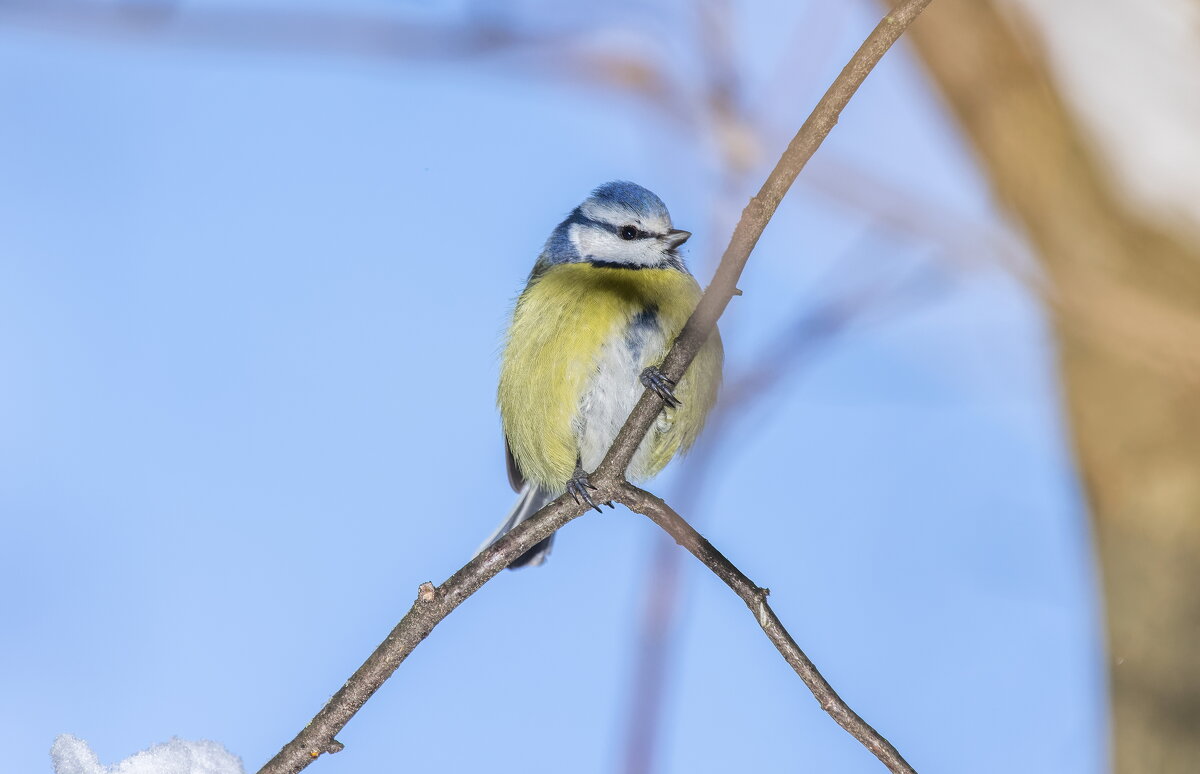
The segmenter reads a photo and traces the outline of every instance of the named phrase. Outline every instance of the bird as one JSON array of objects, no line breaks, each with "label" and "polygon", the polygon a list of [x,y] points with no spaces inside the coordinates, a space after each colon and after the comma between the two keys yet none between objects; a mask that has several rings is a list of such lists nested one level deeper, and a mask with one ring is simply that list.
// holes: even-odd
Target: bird
[{"label": "bird", "polygon": [[[599,186],[553,230],[537,259],[515,306],[502,350],[497,401],[504,435],[508,479],[519,498],[510,513],[481,548],[481,552],[564,492],[598,510],[586,472],[595,470],[646,387],[660,395],[665,407],[638,448],[625,474],[629,481],[641,482],[659,473],[673,457],[692,446],[716,400],[724,360],[720,334],[714,329],[678,385],[658,370],[668,350],[703,294],[678,251],[692,233],[675,227],[661,198],[632,181],[612,181]],[[541,565],[550,552],[553,534],[515,560],[509,568]]]}]

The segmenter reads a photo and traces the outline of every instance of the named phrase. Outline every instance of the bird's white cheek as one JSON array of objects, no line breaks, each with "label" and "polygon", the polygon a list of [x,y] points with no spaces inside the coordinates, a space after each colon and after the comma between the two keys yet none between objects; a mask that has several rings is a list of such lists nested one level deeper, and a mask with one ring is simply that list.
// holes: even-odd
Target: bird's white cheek
[{"label": "bird's white cheek", "polygon": [[581,256],[585,257],[592,256],[605,258],[605,237],[610,235],[592,228],[585,228],[573,223],[569,231],[569,237]]},{"label": "bird's white cheek", "polygon": [[636,266],[640,265],[645,266],[658,265],[663,259],[662,247],[656,240],[650,239],[629,241],[621,239],[608,231],[583,227],[577,224],[572,224],[568,235],[582,257]]}]

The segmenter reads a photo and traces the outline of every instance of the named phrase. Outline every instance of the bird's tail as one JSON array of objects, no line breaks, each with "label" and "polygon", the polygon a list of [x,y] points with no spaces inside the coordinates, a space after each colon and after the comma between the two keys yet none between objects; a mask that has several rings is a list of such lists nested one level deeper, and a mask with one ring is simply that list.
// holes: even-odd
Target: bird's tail
[{"label": "bird's tail", "polygon": [[[529,518],[554,498],[553,494],[542,489],[529,482],[525,482],[519,493],[515,506],[498,528],[484,543],[478,551],[482,551],[492,545],[516,526]],[[551,551],[554,535],[552,534],[534,546],[509,565],[510,570],[521,567],[542,565]]]}]

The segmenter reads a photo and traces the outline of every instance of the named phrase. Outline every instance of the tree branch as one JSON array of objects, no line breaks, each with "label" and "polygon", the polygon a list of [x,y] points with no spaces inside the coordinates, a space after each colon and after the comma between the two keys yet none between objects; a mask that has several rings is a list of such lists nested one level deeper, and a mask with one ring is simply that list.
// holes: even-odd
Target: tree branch
[{"label": "tree branch", "polygon": [[785,628],[767,602],[769,589],[760,588],[659,497],[627,483],[619,489],[617,500],[632,510],[648,517],[674,538],[677,543],[695,556],[740,597],[751,611],[768,638],[809,689],[822,708],[842,727],[884,763],[891,772],[915,774],[914,770],[887,740],[853,711],[824,678]]},{"label": "tree branch", "polygon": [[[483,585],[531,547],[586,510],[563,495],[465,565],[439,587],[422,583],[417,600],[395,628],[304,729],[261,769],[258,774],[296,774],[322,754],[343,749],[334,737],[440,621]],[[758,193],[743,212],[713,280],[664,361],[662,372],[677,382],[713,330],[715,324],[736,291],[736,283],[764,228],[799,172],[837,122],[841,111],[878,61],[931,0],[907,0],[882,19],[836,79],[800,129]],[[689,549],[750,604],[765,632],[833,717],[895,772],[914,772],[892,746],[845,705],[800,650],[765,602],[765,591],[757,587],[660,500],[625,483],[623,475],[635,451],[664,404],[652,390],[645,391],[600,466],[590,478],[597,498],[635,504]]]},{"label": "tree branch", "polygon": [[[838,120],[842,110],[883,55],[932,0],[906,0],[881,20],[834,81],[790,143],[758,193],[744,209],[712,281],[661,366],[662,374],[677,382],[714,329],[717,320],[737,291],[736,284],[753,249],[786,192]],[[596,472],[603,479],[623,476],[637,448],[663,405],[661,398],[651,390],[646,390]]]},{"label": "tree branch", "polygon": [[[336,753],[343,747],[334,737],[432,630],[458,606],[482,586],[528,550],[571,520],[581,515],[588,506],[580,506],[564,496],[557,499],[469,562],[437,588],[428,582],[421,584],[416,601],[387,637],[295,738],[259,770],[258,774],[296,774],[323,753]],[[602,487],[596,494],[607,499],[612,499],[606,488]]]}]

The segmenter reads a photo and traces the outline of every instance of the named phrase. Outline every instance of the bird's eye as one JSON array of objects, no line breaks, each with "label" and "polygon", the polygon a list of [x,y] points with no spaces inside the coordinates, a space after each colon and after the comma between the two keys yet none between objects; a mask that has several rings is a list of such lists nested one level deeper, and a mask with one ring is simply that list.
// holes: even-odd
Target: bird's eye
[{"label": "bird's eye", "polygon": [[624,240],[633,240],[638,236],[638,232],[637,228],[631,225],[627,225],[620,228],[619,236]]}]

